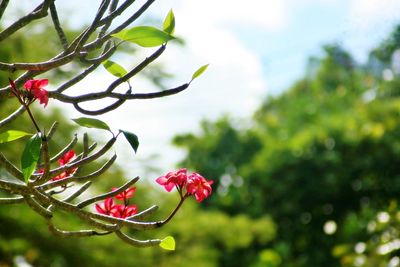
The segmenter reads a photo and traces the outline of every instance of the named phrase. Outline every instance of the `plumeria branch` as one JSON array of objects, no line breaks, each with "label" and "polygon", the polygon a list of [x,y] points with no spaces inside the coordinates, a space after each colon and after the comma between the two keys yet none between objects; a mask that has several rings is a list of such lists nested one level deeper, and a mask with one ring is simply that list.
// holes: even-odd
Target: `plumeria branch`
[{"label": "plumeria branch", "polygon": [[6,118],[0,121],[0,128],[10,123],[16,119],[21,115],[22,115],[25,110],[24,106],[21,105],[17,110]]},{"label": "plumeria branch", "polygon": [[[142,221],[158,210],[158,206],[153,206],[141,212],[137,211],[136,205],[129,205],[129,201],[135,190],[132,186],[138,181],[139,177],[132,179],[121,186],[109,192],[79,201],[76,205],[74,201],[84,192],[88,190],[92,184],[93,179],[103,173],[115,160],[115,155],[98,170],[86,176],[75,177],[76,168],[88,164],[102,156],[110,149],[118,136],[114,137],[98,151],[89,153],[87,136],[84,134],[85,145],[87,152],[77,156],[70,150],[77,142],[75,138],[61,150],[65,154],[60,157],[59,153],[55,156],[51,157],[46,146],[48,145],[47,141],[42,144],[42,161],[45,163],[38,166],[44,166],[49,170],[44,170],[42,174],[35,174],[28,183],[23,183],[23,177],[19,170],[9,162],[0,153],[0,162],[11,175],[20,177],[21,182],[18,183],[0,180],[0,188],[10,193],[10,197],[0,199],[0,204],[18,204],[24,202],[36,213],[47,221],[50,232],[60,237],[84,237],[94,235],[104,235],[114,233],[122,240],[127,243],[139,247],[153,246],[160,244],[161,240],[157,239],[143,240],[138,240],[123,233],[121,229],[125,228],[137,230],[148,230],[158,228],[168,223],[175,215],[190,194],[182,195],[183,183],[174,183],[180,187],[181,199],[179,203],[165,220],[159,221]],[[73,231],[60,230],[52,220],[57,210],[71,213],[96,229]],[[62,199],[55,198],[53,189],[59,186],[64,189],[72,183],[78,183],[85,180],[89,180],[68,196]],[[91,205],[103,200],[107,203],[102,206],[95,204],[99,214],[86,209]],[[53,163],[50,159],[56,159],[61,166],[56,168],[50,167]],[[122,201],[124,204],[116,204],[111,198]],[[175,173],[166,175],[169,180]],[[185,170],[183,179],[187,179]],[[71,175],[63,176],[64,172]],[[65,177],[60,179],[57,177]]]},{"label": "plumeria branch", "polygon": [[[102,62],[110,58],[115,52],[117,47],[108,42],[112,37],[112,35],[117,33],[129,26],[139,18],[155,1],[151,0],[146,1],[141,7],[124,21],[113,29],[108,31],[114,19],[123,14],[135,1],[127,0],[118,6],[118,1],[114,0],[102,0],[96,14],[89,26],[84,30],[69,44],[60,22],[56,6],[53,0],[46,0],[29,14],[5,30],[0,35],[0,42],[7,37],[24,26],[43,16],[47,16],[47,11],[50,10],[50,14],[55,31],[56,31],[63,49],[58,55],[46,61],[33,63],[12,63],[0,62],[0,69],[11,73],[17,70],[25,70],[27,71],[15,80],[15,84],[19,86],[38,75],[70,64],[74,64],[78,61],[91,65],[77,74],[71,79],[62,84],[55,90],[49,92],[49,97],[64,102],[72,104],[76,110],[84,114],[91,115],[98,115],[106,113],[116,109],[128,100],[158,98],[176,94],[188,88],[190,83],[184,84],[175,88],[159,92],[147,93],[138,93],[132,94],[131,89],[123,93],[115,93],[113,92],[117,87],[126,82],[147,67],[165,51],[166,45],[164,44],[152,54],[131,70],[124,76],[119,78],[113,82],[101,92],[95,93],[88,93],[75,96],[70,96],[63,93],[69,88],[83,80],[91,73],[100,66]],[[107,98],[116,99],[114,103],[95,110],[89,110],[81,106],[82,102],[94,101]],[[89,59],[86,58],[89,53],[99,49],[104,49],[97,58]],[[0,89],[0,97],[6,97],[11,87],[7,87]],[[96,39],[87,43],[92,34],[98,29],[100,29]],[[13,117],[9,117],[6,121],[13,119]],[[5,5],[9,2],[3,1]]]},{"label": "plumeria branch", "polygon": [[49,7],[50,8],[50,12],[54,27],[57,33],[64,50],[68,49],[68,41],[64,32],[62,28],[59,20],[57,11],[56,6],[54,2],[52,2]]},{"label": "plumeria branch", "polygon": [[[5,43],[8,38],[28,25],[46,17],[50,18],[59,42],[59,47],[56,56],[36,62],[0,62],[0,71],[21,74],[14,80],[9,79],[9,84],[0,89],[0,100],[17,99],[21,107],[0,121],[0,128],[13,122],[26,111],[36,132],[26,145],[21,158],[21,169],[0,152],[0,166],[2,170],[0,181],[0,188],[6,195],[0,199],[0,205],[24,204],[45,220],[50,232],[59,237],[83,237],[114,234],[124,242],[137,247],[146,247],[162,244],[161,239],[138,240],[128,235],[129,229],[141,231],[159,228],[171,221],[186,200],[193,195],[199,203],[210,195],[212,181],[208,181],[195,172],[188,176],[185,168],[160,177],[156,181],[168,191],[176,188],[179,194],[180,201],[165,220],[151,220],[151,216],[158,210],[158,206],[154,205],[142,211],[132,202],[139,177],[135,177],[124,184],[107,192],[92,196],[95,190],[90,190],[95,181],[111,167],[118,156],[110,152],[119,136],[125,136],[136,153],[138,142],[137,138],[134,134],[121,130],[115,135],[108,127],[93,125],[97,128],[110,131],[113,136],[101,147],[96,149],[97,143],[89,144],[88,134],[83,134],[82,151],[75,152],[79,139],[77,135],[54,154],[52,144],[59,125],[55,122],[47,133],[39,126],[43,123],[36,119],[31,106],[35,101],[46,107],[50,99],[70,104],[79,112],[90,115],[100,115],[116,109],[129,100],[140,100],[165,97],[179,93],[187,89],[192,81],[167,90],[142,93],[136,88],[132,88],[130,80],[147,68],[165,52],[168,40],[174,38],[166,27],[160,32],[169,37],[149,46],[159,46],[150,55],[128,70],[123,69],[122,73],[114,73],[107,68],[107,63],[113,63],[110,59],[128,39],[116,42],[112,38],[137,20],[156,0],[147,0],[132,13],[127,14],[135,0],[126,0],[119,4],[119,0],[104,0],[100,1],[97,11],[89,25],[74,37],[68,37],[62,26],[55,0],[43,0],[34,10],[22,17],[0,32],[0,43]],[[102,64],[117,78],[100,90],[95,91],[82,89],[80,95],[71,95],[68,90],[89,76]],[[48,84],[48,79],[34,79],[39,75],[60,70],[60,68],[72,68],[71,78],[50,92],[45,88]],[[70,214],[78,218],[91,229],[68,231],[55,224],[54,218],[59,212]],[[93,110],[83,107],[89,102],[103,99],[113,100],[111,104],[106,104]],[[101,159],[102,163],[90,173],[81,174],[81,168],[91,165]],[[0,18],[2,17],[10,0],[0,0]],[[9,142],[22,137],[9,137],[10,131],[1,136],[3,141]],[[125,19],[118,23],[113,20],[125,14]],[[192,76],[192,80],[199,75],[198,71]],[[125,91],[120,90],[122,86],[126,86]],[[30,134],[22,132],[22,136]]]},{"label": "plumeria branch", "polygon": [[91,198],[85,200],[76,205],[77,207],[82,208],[99,201],[102,200],[112,197],[122,192],[130,187],[134,184],[139,180],[139,177],[135,177],[135,178],[129,181],[125,184],[117,189],[108,193],[107,193]]},{"label": "plumeria branch", "polygon": [[2,0],[0,4],[0,19],[1,19],[3,15],[5,10],[6,10],[7,6],[8,6],[9,0]]},{"label": "plumeria branch", "polygon": [[[14,33],[33,21],[39,19],[43,18],[47,16],[47,11],[51,3],[55,1],[56,0],[44,0],[39,6],[35,8],[32,12],[18,20],[0,33],[0,42],[1,42]],[[2,0],[2,5],[5,2],[5,5],[7,5],[9,1],[3,1]]]},{"label": "plumeria branch", "polygon": [[0,205],[7,204],[19,204],[24,202],[24,198],[22,197],[11,197],[7,198],[0,198]]}]

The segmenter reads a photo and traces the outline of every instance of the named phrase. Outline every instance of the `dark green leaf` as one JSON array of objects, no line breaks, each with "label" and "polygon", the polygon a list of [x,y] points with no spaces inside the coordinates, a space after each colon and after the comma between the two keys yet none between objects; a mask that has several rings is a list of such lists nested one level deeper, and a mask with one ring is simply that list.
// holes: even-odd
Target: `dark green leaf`
[{"label": "dark green leaf", "polygon": [[162,248],[166,250],[175,250],[175,239],[171,236],[167,236],[167,237],[163,239],[159,245]]},{"label": "dark green leaf", "polygon": [[208,68],[209,64],[207,64],[203,66],[198,69],[192,76],[192,80],[196,79],[198,77]]},{"label": "dark green leaf", "polygon": [[127,140],[135,152],[136,154],[139,145],[139,141],[137,135],[134,134],[130,132],[122,130],[120,130],[124,135]]},{"label": "dark green leaf", "polygon": [[175,17],[173,12],[171,8],[164,21],[163,25],[163,29],[166,33],[171,34],[173,34],[175,29]]},{"label": "dark green leaf", "polygon": [[81,126],[89,128],[94,128],[106,130],[111,131],[108,125],[104,122],[98,119],[84,117],[80,117],[82,118],[72,119],[73,121]]},{"label": "dark green leaf", "polygon": [[30,138],[25,147],[22,154],[21,159],[21,167],[23,174],[25,182],[27,183],[30,177],[33,173],[35,171],[36,165],[40,157],[40,150],[42,142],[42,140],[39,134],[36,134]]},{"label": "dark green leaf", "polygon": [[127,72],[122,66],[117,63],[114,62],[110,60],[107,60],[102,63],[104,67],[108,72],[117,77],[120,78],[127,74]]},{"label": "dark green leaf", "polygon": [[31,134],[21,131],[13,130],[10,130],[0,133],[0,143],[4,143],[13,141],[21,138]]},{"label": "dark green leaf", "polygon": [[132,42],[139,45],[143,47],[153,47],[161,45],[165,43],[170,40],[174,39],[174,37],[168,33],[153,27],[149,26],[138,26],[130,29],[123,30],[116,34],[113,34],[112,36],[120,39],[126,41]]}]

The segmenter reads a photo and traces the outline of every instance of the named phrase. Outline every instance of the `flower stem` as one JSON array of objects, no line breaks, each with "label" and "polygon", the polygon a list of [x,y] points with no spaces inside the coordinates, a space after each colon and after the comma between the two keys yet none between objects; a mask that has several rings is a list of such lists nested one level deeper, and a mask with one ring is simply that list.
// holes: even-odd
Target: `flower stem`
[{"label": "flower stem", "polygon": [[30,117],[38,133],[41,133],[41,131],[37,123],[36,122],[35,117],[34,119],[33,115],[30,110],[28,105],[24,104],[26,105],[24,105],[26,110],[27,110],[28,114]]},{"label": "flower stem", "polygon": [[161,225],[167,224],[175,215],[179,209],[182,205],[185,199],[186,199],[186,195],[185,197],[181,197],[181,199],[177,206],[175,208],[167,218],[163,221],[162,221]]}]

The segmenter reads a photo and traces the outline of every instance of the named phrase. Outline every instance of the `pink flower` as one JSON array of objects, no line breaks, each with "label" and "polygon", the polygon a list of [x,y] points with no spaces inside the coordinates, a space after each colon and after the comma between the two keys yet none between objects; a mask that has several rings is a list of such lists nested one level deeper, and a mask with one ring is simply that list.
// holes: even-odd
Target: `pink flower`
[{"label": "pink flower", "polygon": [[210,195],[211,195],[212,191],[211,185],[214,184],[212,180],[208,181],[203,177],[199,174],[194,172],[188,178],[187,184],[186,187],[187,192],[190,196],[194,194],[197,201],[200,202],[202,201]]},{"label": "pink flower", "polygon": [[61,166],[65,165],[75,158],[76,155],[74,151],[72,150],[67,151],[59,160],[58,158],[58,162],[60,165]]},{"label": "pink flower", "polygon": [[65,171],[58,175],[52,178],[51,180],[54,181],[60,180],[65,178],[71,175],[75,172],[76,169],[72,169],[74,170],[69,170]]},{"label": "pink flower", "polygon": [[110,214],[114,217],[120,218],[124,218],[123,219],[131,216],[137,213],[138,211],[137,206],[135,205],[128,206],[124,205],[116,205],[114,210]]},{"label": "pink flower", "polygon": [[[135,205],[128,205],[129,203],[129,198],[131,198],[136,189],[136,187],[132,187],[116,195],[114,198],[120,200],[124,201],[124,204],[115,204],[114,200],[113,198],[109,198],[105,199],[103,206],[96,204],[95,207],[98,212],[98,213],[112,216],[118,218],[124,219],[133,215],[137,213],[138,211],[137,206]],[[112,188],[113,192],[117,188]]]},{"label": "pink flower", "polygon": [[[76,156],[75,152],[73,150],[69,150],[59,159],[58,160],[58,164],[59,162],[60,166],[63,166],[71,162]],[[67,177],[74,174],[76,172],[77,168],[71,168],[52,178],[53,182],[54,181],[66,178]]]},{"label": "pink flower", "polygon": [[166,191],[170,192],[175,186],[181,189],[186,185],[187,181],[187,172],[186,168],[182,168],[177,171],[170,172],[165,175],[160,177],[156,179],[156,182],[161,185],[166,189]]},{"label": "pink flower", "polygon": [[48,91],[43,88],[43,87],[48,85],[48,79],[40,79],[36,80],[29,80],[26,82],[25,82],[24,86],[28,91],[32,93],[32,94],[35,98],[39,99],[40,104],[44,104],[44,107],[46,107],[48,103]]},{"label": "pink flower", "polygon": [[[115,198],[122,201],[126,201],[127,199],[132,198],[135,191],[136,191],[136,187],[133,187],[129,188],[116,195],[115,194]],[[112,191],[114,191],[118,188],[112,188]]]},{"label": "pink flower", "polygon": [[113,215],[117,210],[117,208],[112,198],[108,198],[106,199],[105,200],[103,206],[96,204],[95,207],[98,213],[106,215],[108,215],[115,216]]}]

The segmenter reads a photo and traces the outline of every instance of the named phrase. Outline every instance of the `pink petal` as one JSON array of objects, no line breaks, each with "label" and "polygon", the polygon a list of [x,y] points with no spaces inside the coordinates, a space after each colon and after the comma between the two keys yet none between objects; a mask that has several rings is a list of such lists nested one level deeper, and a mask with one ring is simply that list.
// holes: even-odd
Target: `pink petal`
[{"label": "pink petal", "polygon": [[98,213],[103,214],[105,214],[106,213],[104,209],[98,204],[96,204],[95,207]]},{"label": "pink petal", "polygon": [[176,186],[175,185],[174,183],[167,183],[169,184],[165,184],[164,187],[166,190],[167,191],[169,192],[173,190],[172,189]]},{"label": "pink petal", "polygon": [[41,88],[48,85],[48,79],[39,79],[41,80],[37,80],[36,85],[38,88]]},{"label": "pink petal", "polygon": [[24,87],[29,90],[31,89],[34,83],[34,80],[28,80],[28,81],[24,83]]},{"label": "pink petal", "polygon": [[161,185],[165,185],[168,181],[168,179],[164,176],[162,176],[158,178],[157,177],[156,182]]}]

